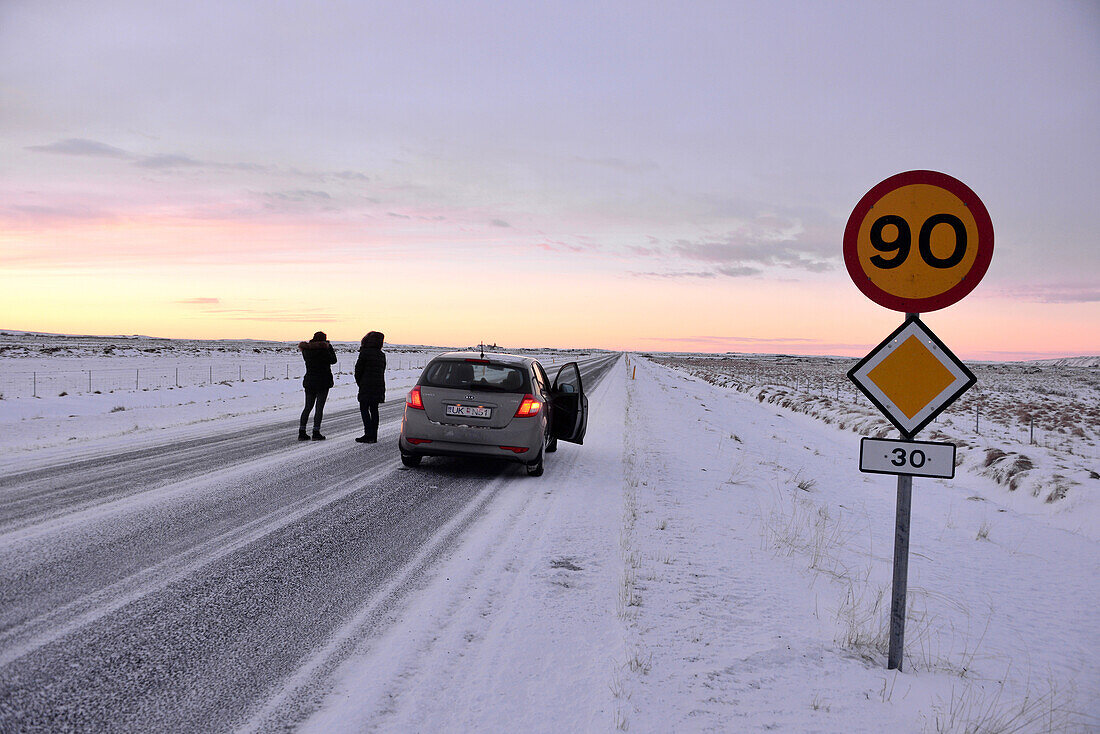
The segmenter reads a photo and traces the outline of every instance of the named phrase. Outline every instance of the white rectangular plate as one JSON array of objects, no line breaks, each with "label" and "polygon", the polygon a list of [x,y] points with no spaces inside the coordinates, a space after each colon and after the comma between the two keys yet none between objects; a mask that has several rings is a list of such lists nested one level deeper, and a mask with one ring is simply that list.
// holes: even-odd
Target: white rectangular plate
[{"label": "white rectangular plate", "polygon": [[480,406],[454,405],[446,405],[446,415],[450,416],[463,417],[483,418],[486,419],[491,418],[492,410],[491,408]]},{"label": "white rectangular plate", "polygon": [[875,473],[946,478],[953,478],[955,473],[955,458],[956,448],[954,444],[937,442],[922,442],[897,440],[862,438],[860,448],[860,471],[867,473]]}]

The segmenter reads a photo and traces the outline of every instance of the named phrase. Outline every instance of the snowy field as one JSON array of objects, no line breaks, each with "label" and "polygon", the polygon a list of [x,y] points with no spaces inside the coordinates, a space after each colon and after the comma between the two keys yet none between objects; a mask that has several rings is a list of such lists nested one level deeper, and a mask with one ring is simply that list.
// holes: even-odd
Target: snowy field
[{"label": "snowy field", "polygon": [[[80,720],[118,731],[183,730],[207,705],[199,695],[167,695],[162,684],[126,681],[187,680],[175,667],[242,686],[237,702],[217,711],[211,731],[586,731],[996,732],[1095,731],[1100,727],[1100,557],[1097,532],[1096,373],[1088,366],[1040,365],[1042,379],[1027,381],[1032,364],[977,368],[988,419],[961,405],[920,436],[960,442],[962,462],[954,480],[915,479],[905,673],[885,670],[895,491],[893,478],[859,473],[858,436],[878,434],[886,424],[836,379],[849,365],[839,361],[752,358],[734,368],[724,359],[625,356],[591,382],[589,430],[583,447],[562,446],[540,478],[437,459],[406,471],[393,448],[402,398],[432,350],[388,350],[388,393],[378,447],[358,447],[353,384],[339,376],[326,412],[334,415],[327,445],[294,444],[301,388],[295,376],[81,393],[0,399],[4,478],[58,470],[77,460],[125,463],[124,452],[211,438],[208,453],[226,452],[221,468],[135,487],[35,517],[20,495],[22,480],[0,481],[0,561],[10,570],[0,580],[16,591],[35,579],[33,605],[11,591],[0,596],[0,731],[80,729]],[[118,348],[108,355],[101,344],[75,346],[69,355],[3,352],[0,375],[65,365],[91,371],[246,363],[291,364],[294,345],[164,344],[158,353]],[[186,589],[271,587],[270,561],[311,569],[308,579],[240,605],[247,617],[212,592],[196,595],[191,615],[212,614],[190,660],[157,653],[177,643],[171,627],[140,643],[151,620],[171,620]],[[234,512],[241,513],[239,540],[230,543],[175,527],[210,495],[228,535]],[[245,635],[270,615],[291,620],[261,644],[282,651],[279,666],[250,666]],[[123,568],[100,585],[77,581],[61,547],[109,561],[113,552]],[[391,485],[416,502],[360,521],[344,505],[380,503]],[[127,550],[119,538],[139,538],[144,522],[164,535],[153,560]],[[1036,416],[1037,441],[1021,433],[1011,406],[1027,394]],[[119,679],[106,713],[73,692]],[[222,448],[221,439],[250,432],[257,434],[247,462]],[[376,557],[394,559],[368,583],[348,580]],[[439,522],[400,529],[401,519],[431,509]],[[81,671],[79,661],[101,654],[112,672]],[[337,345],[341,370],[351,370],[355,345]],[[599,355],[546,354],[546,363],[598,359]],[[308,619],[298,611],[328,593]],[[312,596],[293,598],[309,582]]]},{"label": "snowy field", "polygon": [[[919,434],[919,440],[947,441],[958,445],[957,464],[999,482],[1008,491],[998,498],[1024,513],[1042,513],[1053,523],[1100,540],[1100,358],[1078,358],[1044,363],[979,363],[970,365],[979,381]],[[675,367],[712,384],[737,390],[757,400],[805,414],[860,436],[896,437],[896,430],[844,376],[853,361],[829,358],[766,356],[758,357],[691,357],[663,355],[654,358],[662,364]]]},{"label": "snowy field", "polygon": [[[0,332],[0,450],[14,459],[53,446],[50,457],[63,457],[89,441],[116,441],[121,445],[162,440],[152,432],[172,429],[172,436],[193,434],[270,419],[274,415],[284,416],[294,431],[302,400],[301,378],[305,367],[296,343],[239,340],[197,341],[134,337],[62,336]],[[386,345],[388,399],[403,397],[432,356],[453,348],[397,345]],[[353,371],[359,345],[352,342],[333,342],[339,362],[333,366],[335,386],[329,397],[326,411],[356,405]],[[528,350],[549,366],[565,361],[568,353]]]},{"label": "snowy field", "polygon": [[[642,559],[634,576],[659,589],[656,616],[647,607],[644,591],[638,609],[639,646],[651,672],[639,679],[648,683],[660,667],[666,672],[653,691],[698,689],[700,712],[725,708],[736,718],[750,700],[759,703],[749,729],[776,723],[784,730],[1093,731],[1100,723],[1100,667],[1093,659],[1100,637],[1100,559],[1096,535],[1096,478],[1078,487],[1074,510],[1030,496],[1022,502],[980,462],[963,462],[954,480],[914,480],[905,674],[884,671],[892,557],[895,480],[857,472],[858,436],[827,413],[813,418],[805,395],[783,407],[768,399],[778,391],[739,391],[643,361],[627,395],[643,396],[643,411],[665,404],[655,420],[627,422],[639,426],[638,446],[660,446],[659,451],[625,451],[639,467],[625,472],[627,497],[637,496],[638,553]],[[725,647],[730,666],[715,671],[713,661],[694,668],[705,682],[685,674],[682,661],[698,656],[684,638],[707,640],[706,631],[746,627],[756,628],[751,638],[707,642]],[[659,567],[698,558],[697,567],[675,574]],[[677,418],[690,405],[695,415]],[[679,431],[662,429],[675,421]]]}]

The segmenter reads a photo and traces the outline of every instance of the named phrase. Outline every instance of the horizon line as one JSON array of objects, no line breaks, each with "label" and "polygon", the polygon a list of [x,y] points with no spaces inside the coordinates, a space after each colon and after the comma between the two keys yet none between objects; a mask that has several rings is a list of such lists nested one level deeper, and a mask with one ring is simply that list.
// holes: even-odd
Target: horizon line
[{"label": "horizon line", "polygon": [[[733,355],[771,357],[801,357],[845,360],[859,358],[845,355],[822,353],[800,353],[781,351],[766,352],[748,351],[705,351],[685,349],[617,349],[595,346],[567,347],[545,345],[537,347],[513,346],[496,349],[536,350],[540,349],[570,351],[596,351],[643,354],[648,353],[726,356]],[[166,337],[141,334],[86,334],[47,332],[17,329],[0,329],[0,336],[35,336],[69,338],[118,339],[146,339],[160,341],[223,342],[244,342],[293,345],[302,339],[281,340],[246,337]],[[1100,359],[1100,354],[1045,352],[1031,352],[1026,351],[990,352],[986,354],[1034,355],[1035,356],[1004,359],[988,358],[971,358],[975,362],[1029,362],[1065,359]],[[431,349],[450,350],[463,348],[452,345],[386,342],[391,347],[419,347]],[[359,340],[337,340],[329,340],[339,344],[356,344]],[[686,337],[671,337],[668,341],[687,341]],[[643,339],[657,341],[659,337],[645,337]],[[812,341],[804,338],[791,341]],[[758,339],[763,343],[774,340]]]}]

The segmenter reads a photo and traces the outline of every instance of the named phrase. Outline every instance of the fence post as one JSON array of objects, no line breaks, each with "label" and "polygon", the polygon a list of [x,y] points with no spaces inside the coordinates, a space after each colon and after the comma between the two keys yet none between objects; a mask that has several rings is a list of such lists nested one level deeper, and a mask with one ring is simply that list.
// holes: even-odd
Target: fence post
[{"label": "fence post", "polygon": [[1030,434],[1029,439],[1029,445],[1034,445],[1034,421],[1033,416],[1029,416],[1029,430]]},{"label": "fence post", "polygon": [[91,393],[92,391],[92,370],[88,369],[88,392]]},{"label": "fence post", "polygon": [[241,365],[238,366],[239,376],[239,381],[243,382],[243,369]]},{"label": "fence post", "polygon": [[290,380],[289,375],[289,363],[287,363],[286,366],[286,379]]},{"label": "fence post", "polygon": [[208,384],[213,384],[213,368],[211,364],[209,367],[209,380]]},{"label": "fence post", "polygon": [[139,390],[140,369],[136,369],[135,372],[135,390]]},{"label": "fence post", "polygon": [[979,424],[979,416],[980,408],[977,403],[975,406],[975,432],[980,435]]},{"label": "fence post", "polygon": [[267,378],[267,366],[265,362],[264,366],[264,370],[263,379],[266,380]]},{"label": "fence post", "polygon": [[32,371],[32,397],[37,397],[37,386],[36,371]]},{"label": "fence post", "polygon": [[179,366],[175,367],[175,384],[176,388],[180,388],[179,381],[179,369],[178,367]]}]

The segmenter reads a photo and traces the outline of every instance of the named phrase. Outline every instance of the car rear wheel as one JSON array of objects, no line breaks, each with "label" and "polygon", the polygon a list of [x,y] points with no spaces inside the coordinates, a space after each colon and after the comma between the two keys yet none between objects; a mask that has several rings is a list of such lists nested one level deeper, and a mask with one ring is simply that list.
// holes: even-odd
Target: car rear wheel
[{"label": "car rear wheel", "polygon": [[420,465],[422,456],[403,452],[401,454],[401,461],[404,466],[412,468]]},{"label": "car rear wheel", "polygon": [[544,472],[544,454],[541,450],[536,461],[531,463],[526,464],[527,476],[537,477],[542,476]]}]

